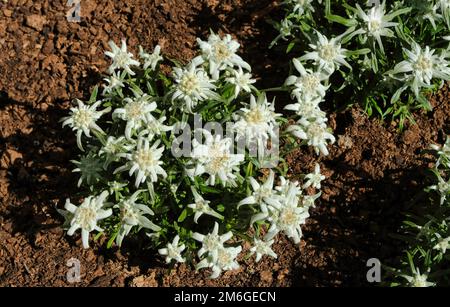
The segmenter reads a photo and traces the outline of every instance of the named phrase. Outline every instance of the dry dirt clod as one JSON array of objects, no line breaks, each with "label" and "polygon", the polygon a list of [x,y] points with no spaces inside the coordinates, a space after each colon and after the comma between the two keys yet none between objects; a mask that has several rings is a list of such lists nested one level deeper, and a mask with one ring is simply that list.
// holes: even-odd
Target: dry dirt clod
[{"label": "dry dirt clod", "polygon": [[47,21],[46,17],[40,15],[34,14],[26,17],[26,25],[30,27],[39,32],[42,31],[44,26],[47,22]]}]

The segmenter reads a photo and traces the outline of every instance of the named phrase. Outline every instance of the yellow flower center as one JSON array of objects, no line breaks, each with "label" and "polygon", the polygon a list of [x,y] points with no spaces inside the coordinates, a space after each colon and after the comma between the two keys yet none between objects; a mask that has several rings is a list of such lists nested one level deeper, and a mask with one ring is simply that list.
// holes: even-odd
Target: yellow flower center
[{"label": "yellow flower center", "polygon": [[199,84],[198,79],[196,75],[192,73],[186,73],[183,77],[180,83],[180,87],[181,91],[188,95],[190,95],[198,88]]},{"label": "yellow flower center", "polygon": [[146,167],[152,166],[155,162],[152,152],[150,150],[140,149],[133,154],[133,160],[138,164],[140,169],[142,170],[148,168]]},{"label": "yellow flower center", "polygon": [[327,44],[322,46],[321,47],[319,51],[319,56],[323,59],[329,62],[332,61],[333,61],[336,56],[336,47],[330,44]]},{"label": "yellow flower center", "polygon": [[219,61],[223,61],[228,59],[231,55],[231,53],[229,49],[226,45],[226,44],[222,42],[219,42],[215,44],[214,48],[215,58]]}]

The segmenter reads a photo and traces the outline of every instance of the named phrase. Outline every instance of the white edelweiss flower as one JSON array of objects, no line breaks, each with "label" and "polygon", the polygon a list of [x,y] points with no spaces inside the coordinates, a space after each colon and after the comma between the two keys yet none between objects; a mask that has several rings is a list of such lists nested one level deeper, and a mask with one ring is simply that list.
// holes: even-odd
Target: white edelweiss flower
[{"label": "white edelweiss flower", "polygon": [[446,55],[436,55],[434,50],[430,49],[428,46],[423,49],[416,43],[414,42],[411,50],[404,49],[405,54],[407,55],[407,59],[396,65],[392,73],[394,74],[403,74],[407,73],[405,77],[401,77],[398,79],[409,82],[412,89],[416,96],[419,96],[419,91],[422,87],[431,85],[431,80],[434,78],[445,80],[450,80],[450,70],[448,61],[445,59]]},{"label": "white edelweiss flower", "polygon": [[75,231],[81,228],[82,242],[83,246],[85,249],[89,248],[89,233],[95,230],[100,232],[104,230],[97,225],[97,221],[107,218],[112,214],[112,210],[110,208],[105,210],[102,207],[109,204],[104,202],[108,196],[108,192],[104,191],[98,196],[90,196],[84,199],[81,205],[77,207],[67,199],[65,205],[65,210],[71,214],[72,218],[70,222],[70,227],[67,233],[71,237]]},{"label": "white edelweiss flower", "polygon": [[116,181],[110,181],[109,183],[108,181],[109,190],[110,194],[114,195],[116,193],[120,192],[124,187],[128,186],[128,183],[124,183]]},{"label": "white edelweiss flower", "polygon": [[195,138],[192,142],[193,148],[191,155],[192,162],[194,165],[194,169],[187,169],[188,173],[190,177],[199,176],[206,173],[210,176],[206,182],[209,185],[215,185],[218,178],[224,187],[227,183],[234,187],[236,185],[235,181],[238,176],[234,173],[239,173],[239,166],[244,160],[244,155],[231,153],[232,138],[224,138],[222,139],[220,135],[212,136],[208,130],[201,130],[205,138],[204,144],[199,143]]},{"label": "white edelweiss flower", "polygon": [[181,263],[185,262],[185,260],[182,256],[181,254],[185,249],[186,248],[185,244],[183,244],[179,245],[179,235],[176,235],[172,242],[173,243],[167,243],[166,247],[158,250],[159,254],[166,256],[166,263],[170,263],[173,259],[174,260],[178,262]]},{"label": "white edelweiss flower", "polygon": [[198,103],[208,99],[220,100],[221,98],[218,94],[214,92],[216,88],[203,69],[198,67],[202,63],[202,59],[196,58],[184,68],[174,67],[173,70],[173,74],[176,84],[171,96],[172,102],[181,101],[181,109],[191,113]]},{"label": "white edelweiss flower", "polygon": [[238,55],[236,53],[240,46],[240,45],[237,41],[232,39],[231,35],[227,34],[223,38],[213,33],[211,33],[206,42],[199,39],[197,41],[202,52],[201,57],[209,63],[209,72],[213,80],[219,79],[220,72],[230,67],[241,67],[251,72],[251,66],[247,63]]},{"label": "white edelweiss flower", "polygon": [[294,25],[292,21],[287,18],[286,18],[281,21],[279,30],[281,38],[285,39],[285,40],[290,36],[292,35],[292,30]]},{"label": "white edelweiss flower", "polygon": [[124,107],[115,109],[113,113],[113,117],[117,117],[127,122],[125,130],[125,135],[127,139],[131,139],[133,129],[140,129],[143,125],[148,124],[149,121],[154,120],[153,116],[150,113],[154,111],[157,107],[156,101],[150,102],[152,98],[146,94],[141,94],[136,92],[134,93],[135,97],[133,98],[125,98],[124,101],[126,103]]},{"label": "white edelweiss flower", "polygon": [[160,54],[161,48],[158,44],[154,49],[153,53],[151,54],[146,53],[142,47],[143,46],[139,46],[139,55],[144,62],[143,68],[146,69],[150,67],[152,71],[155,71],[156,67],[157,66],[159,62],[163,60],[163,58]]},{"label": "white edelweiss flower", "polygon": [[300,100],[296,103],[286,105],[284,109],[296,112],[299,117],[304,118],[308,120],[314,120],[319,119],[326,118],[326,113],[320,109],[319,105],[322,100],[321,96],[311,100]]},{"label": "white edelweiss flower", "polygon": [[357,15],[365,24],[364,28],[361,32],[366,34],[375,38],[382,52],[384,53],[384,50],[381,38],[381,36],[392,37],[394,36],[394,32],[387,28],[396,26],[399,23],[391,22],[391,20],[397,16],[395,13],[386,15],[385,8],[385,1],[383,1],[381,5],[375,6],[370,9],[367,14],[358,4],[356,4],[357,10]]},{"label": "white edelweiss flower", "polygon": [[255,261],[258,262],[261,260],[262,256],[267,255],[268,255],[274,258],[277,258],[277,254],[272,250],[271,246],[274,242],[274,240],[266,241],[255,238],[253,244],[252,248],[250,249],[251,255],[256,254],[256,258]]},{"label": "white edelweiss flower", "polygon": [[450,179],[449,181],[445,181],[441,176],[442,175],[438,175],[438,183],[435,185],[429,187],[429,189],[435,190],[439,193],[441,197],[440,200],[440,204],[443,205],[450,193]]},{"label": "white edelweiss flower", "polygon": [[264,239],[267,240],[271,240],[274,236],[280,232],[282,232],[292,239],[295,243],[299,243],[302,236],[301,226],[305,223],[307,218],[309,217],[308,208],[298,206],[300,201],[298,194],[298,186],[294,183],[288,182],[287,184],[289,187],[287,192],[281,200],[279,205],[273,205],[269,207],[269,214],[267,219],[271,224],[269,230]]},{"label": "white edelweiss flower", "polygon": [[201,257],[207,252],[210,258],[211,258],[213,262],[217,261],[218,253],[219,249],[223,248],[223,244],[227,241],[231,239],[233,235],[231,231],[228,232],[222,235],[218,235],[219,225],[217,222],[215,222],[213,230],[211,233],[204,235],[196,232],[192,234],[192,238],[202,243],[202,247],[198,250],[198,256]]},{"label": "white edelweiss flower", "polygon": [[153,183],[158,181],[158,175],[160,175],[164,178],[166,178],[167,174],[161,166],[163,163],[161,160],[162,154],[164,150],[164,146],[157,148],[160,144],[160,140],[155,141],[150,148],[150,143],[151,139],[147,139],[139,136],[135,149],[130,153],[124,153],[117,155],[126,158],[129,162],[113,171],[116,173],[128,170],[131,177],[135,172],[136,174],[135,186],[138,188],[140,184],[146,182]]},{"label": "white edelweiss flower", "polygon": [[262,212],[267,213],[267,206],[274,204],[279,204],[279,196],[277,195],[277,191],[273,189],[274,183],[274,179],[275,173],[270,169],[269,175],[264,184],[260,184],[252,177],[249,178],[253,191],[252,195],[249,196],[242,200],[238,203],[238,207],[248,204],[256,204],[260,205]]},{"label": "white edelweiss flower", "polygon": [[277,126],[277,120],[280,115],[275,112],[274,102],[269,103],[265,94],[261,94],[257,100],[252,94],[250,97],[250,104],[233,114],[234,122],[232,128],[236,133],[236,141],[244,140],[247,146],[255,145],[256,143],[258,149],[263,149],[270,136],[275,137],[274,131]]},{"label": "white edelweiss flower", "polygon": [[296,123],[299,125],[292,125],[287,128],[287,131],[291,133],[298,138],[307,140],[307,144],[314,147],[316,154],[320,154],[321,153],[325,155],[329,154],[327,147],[328,142],[332,144],[335,142],[335,138],[328,130],[328,128],[324,121],[327,119],[323,119],[312,121],[305,119],[301,119]]},{"label": "white edelweiss flower", "polygon": [[440,250],[444,255],[446,252],[448,248],[449,250],[450,244],[450,237],[445,238],[441,239],[440,239],[438,243],[432,248],[438,250]]},{"label": "white edelweiss flower", "polygon": [[319,98],[325,98],[326,92],[329,87],[322,84],[322,81],[328,80],[328,76],[321,71],[317,71],[315,72],[309,69],[305,69],[301,62],[297,59],[293,58],[293,63],[295,67],[300,74],[300,78],[294,75],[288,77],[285,83],[288,86],[294,85],[295,88],[292,90],[292,94],[296,96],[299,101],[310,101]]},{"label": "white edelweiss flower", "polygon": [[316,43],[308,45],[314,50],[307,53],[298,59],[301,61],[313,60],[318,66],[318,70],[324,70],[331,75],[332,73],[342,65],[346,66],[347,68],[352,69],[348,62],[345,59],[347,50],[342,48],[340,41],[341,37],[337,37],[329,39],[323,35],[321,33],[317,32],[318,39]]},{"label": "white edelweiss flower", "polygon": [[83,181],[90,185],[94,184],[102,178],[101,173],[103,170],[103,166],[100,159],[92,152],[90,152],[85,156],[81,156],[80,161],[72,160],[70,161],[78,167],[71,172],[78,172],[81,174],[80,178],[78,182],[78,187],[80,187]]},{"label": "white edelweiss flower", "polygon": [[106,55],[111,58],[113,62],[107,71],[111,74],[117,69],[122,69],[130,75],[136,75],[129,66],[138,66],[141,64],[137,60],[133,59],[133,54],[127,50],[126,40],[122,39],[121,49],[116,45],[114,41],[109,41],[109,45],[112,51],[105,52],[105,56]]},{"label": "white edelweiss flower", "polygon": [[240,66],[238,69],[234,69],[232,70],[233,76],[231,77],[226,78],[226,81],[234,85],[234,97],[237,98],[240,92],[243,91],[249,93],[252,91],[253,86],[252,86],[256,81],[256,79],[252,79],[252,77],[251,73],[245,73]]},{"label": "white edelweiss flower", "polygon": [[102,166],[106,169],[111,162],[115,161],[119,158],[118,154],[127,152],[133,149],[134,145],[130,144],[123,136],[117,138],[113,136],[108,136],[107,140],[103,147],[99,151],[99,156],[106,156],[105,162]]},{"label": "white edelweiss flower", "polygon": [[413,276],[404,275],[400,275],[408,281],[408,286],[413,287],[431,287],[435,286],[435,283],[427,281],[428,275],[429,274],[420,274],[419,268],[415,268],[415,272],[413,272]]},{"label": "white edelweiss flower", "polygon": [[302,190],[297,181],[293,182],[289,181],[285,177],[281,176],[279,178],[280,182],[275,188],[274,194],[271,200],[264,203],[260,205],[261,212],[258,213],[252,216],[250,223],[251,224],[258,221],[267,220],[269,216],[269,207],[276,208],[280,208],[281,204],[286,201],[286,195],[292,195],[292,197],[297,197],[297,200],[302,194]]},{"label": "white edelweiss flower", "polygon": [[121,227],[116,238],[116,245],[121,246],[124,237],[128,235],[133,226],[137,226],[140,228],[150,229],[154,231],[159,231],[161,228],[153,223],[146,217],[143,215],[154,215],[154,213],[148,206],[136,203],[137,198],[142,191],[139,190],[134,193],[128,198],[124,199],[117,205],[115,207],[120,209]]},{"label": "white edelweiss flower", "polygon": [[297,197],[300,197],[303,193],[298,181],[291,181],[282,176],[279,177],[280,182],[279,183],[275,188],[276,191],[283,197],[289,193]]},{"label": "white edelweiss flower", "polygon": [[149,135],[149,138],[153,138],[156,135],[161,135],[165,133],[165,132],[172,131],[174,126],[170,126],[164,125],[165,120],[168,118],[163,115],[158,119],[154,118],[151,114],[150,116],[149,114],[147,123],[143,126],[144,130],[142,130],[139,134],[139,136]]},{"label": "white edelweiss flower", "polygon": [[316,162],[314,173],[307,174],[305,177],[306,181],[307,180],[305,184],[303,186],[304,189],[308,188],[311,186],[316,189],[321,189],[321,181],[325,179],[325,176],[320,173],[320,165],[317,163]]},{"label": "white edelweiss flower", "polygon": [[[301,16],[307,11],[315,12],[314,11],[313,0],[291,0],[288,2],[292,4],[295,6],[291,9],[293,13],[298,15]],[[317,1],[320,3],[321,3],[321,1]]]},{"label": "white edelweiss flower", "polygon": [[311,208],[309,207],[315,208],[315,201],[320,197],[322,193],[320,192],[317,193],[313,195],[305,195],[301,198],[301,202],[302,206],[308,209]]},{"label": "white edelweiss flower", "polygon": [[97,107],[101,104],[101,101],[98,101],[91,105],[85,105],[81,100],[77,99],[76,100],[78,107],[72,107],[70,116],[62,118],[62,125],[63,127],[67,125],[77,132],[77,144],[80,150],[84,151],[81,141],[81,137],[83,133],[88,137],[90,137],[90,131],[95,131],[104,134],[104,131],[95,123],[103,114],[108,113],[111,109],[109,107],[101,111],[97,111]]},{"label": "white edelweiss flower", "polygon": [[447,136],[446,140],[443,146],[433,144],[431,145],[430,146],[431,149],[436,151],[439,156],[439,157],[436,163],[436,167],[440,165],[443,161],[441,160],[450,160],[450,136]]},{"label": "white edelweiss flower", "polygon": [[194,222],[198,224],[198,219],[204,214],[212,216],[219,219],[223,219],[223,216],[212,209],[209,205],[210,201],[205,200],[198,192],[192,185],[191,190],[194,196],[194,202],[193,204],[189,204],[188,207],[192,209],[195,213],[194,218]]},{"label": "white edelweiss flower", "polygon": [[114,71],[109,77],[102,79],[108,83],[109,84],[105,85],[104,84],[103,95],[110,94],[116,89],[125,87],[124,80],[124,75],[119,72]]},{"label": "white edelweiss flower", "polygon": [[228,248],[222,247],[218,248],[217,253],[217,258],[215,259],[208,257],[199,262],[196,267],[197,270],[208,267],[211,268],[213,273],[210,277],[212,279],[219,277],[223,270],[224,271],[239,269],[239,265],[236,259],[239,254],[242,250],[241,246],[237,247],[226,247]]}]

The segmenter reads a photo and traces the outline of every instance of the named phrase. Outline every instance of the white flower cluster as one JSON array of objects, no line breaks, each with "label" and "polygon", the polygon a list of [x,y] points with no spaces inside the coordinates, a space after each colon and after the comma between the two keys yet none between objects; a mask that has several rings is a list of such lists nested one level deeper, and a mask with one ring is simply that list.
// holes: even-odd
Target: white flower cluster
[{"label": "white flower cluster", "polygon": [[[448,252],[450,249],[449,220],[450,212],[449,208],[450,182],[443,179],[449,176],[450,171],[449,158],[449,136],[443,146],[437,145],[432,145],[431,148],[437,155],[437,162],[435,166],[432,170],[436,178],[436,184],[429,187],[426,191],[432,191],[428,211],[425,203],[420,204],[420,217],[415,211],[407,216],[414,217],[404,223],[410,227],[405,233],[405,240],[409,245],[406,255],[405,267],[411,267],[412,276],[400,271],[396,276],[406,279],[407,285],[413,287],[420,287],[441,286],[442,276],[446,284],[446,271],[444,268],[448,267]],[[436,194],[440,197],[440,201],[436,201],[434,194]],[[418,266],[419,262],[421,270],[427,273],[421,274]],[[424,255],[430,260],[423,261]],[[427,280],[431,277],[433,282]]]},{"label": "white flower cluster", "polygon": [[[336,38],[329,40],[318,32],[318,41],[316,45],[310,45],[315,51],[306,54],[298,59],[293,59],[293,63],[300,76],[292,75],[287,78],[285,85],[292,89],[292,97],[296,99],[296,103],[287,105],[284,109],[294,111],[299,117],[296,124],[290,126],[287,130],[297,137],[306,141],[309,146],[312,146],[317,154],[329,155],[327,145],[335,143],[335,138],[327,126],[327,121],[326,114],[320,109],[319,105],[325,98],[327,89],[329,88],[328,82],[329,78],[336,68],[342,65],[349,65],[345,60],[345,50],[342,50]],[[313,69],[306,69],[301,61],[307,61],[312,60],[315,64]]]},{"label": "white flower cluster", "polygon": [[[430,190],[434,190],[438,192],[440,196],[440,204],[442,205],[449,199],[450,193],[450,180],[445,180],[441,174],[446,172],[450,167],[450,138],[448,135],[446,141],[442,146],[434,144],[430,146],[432,150],[434,150],[438,156],[438,158],[436,162],[435,171],[437,182],[436,184],[429,187]],[[444,171],[439,170],[443,167]]]},{"label": "white flower cluster", "polygon": [[[257,257],[264,254],[276,256],[270,248],[273,238],[280,232],[293,239],[294,243],[299,243],[302,236],[302,232],[301,227],[309,216],[309,209],[314,206],[314,200],[320,196],[320,192],[315,195],[303,195],[302,189],[297,182],[292,182],[281,176],[279,185],[275,186],[275,173],[271,170],[265,182],[261,185],[253,177],[249,178],[250,183],[253,190],[252,194],[241,201],[237,206],[248,205],[255,205],[259,207],[259,213],[255,214],[251,219],[251,224],[256,222],[261,223],[268,222],[270,226],[263,242],[258,239],[255,239],[253,251],[257,252]],[[315,187],[320,188],[320,182],[325,178],[320,173],[320,168],[317,164],[315,172],[305,176],[306,181],[303,187]]]},{"label": "white flower cluster", "polygon": [[195,138],[193,141],[193,150],[191,154],[191,162],[194,166],[186,171],[191,178],[205,174],[209,176],[206,182],[209,185],[215,185],[216,181],[220,181],[224,186],[228,184],[233,186],[237,185],[235,181],[237,177],[236,173],[239,173],[239,166],[244,160],[244,154],[233,154],[230,149],[233,141],[231,138],[222,138],[218,135],[213,137],[210,132],[206,130],[202,130],[205,140],[203,144],[198,142]]},{"label": "white flower cluster", "polygon": [[233,270],[239,268],[239,264],[237,263],[236,258],[243,248],[241,246],[235,247],[225,247],[224,243],[230,240],[233,236],[232,232],[228,232],[222,235],[218,235],[219,226],[216,221],[212,232],[205,235],[195,232],[192,236],[194,239],[202,243],[202,246],[198,252],[199,257],[206,255],[197,265],[197,269],[205,268],[207,267],[212,268],[213,273],[210,278],[217,278],[223,270]]},{"label": "white flower cluster", "polygon": [[[310,112],[317,111],[313,106],[318,104],[324,95],[324,88],[330,85],[328,80],[335,70],[339,70],[344,80],[342,86],[336,86],[336,93],[351,85],[350,91],[364,94],[361,101],[370,115],[375,108],[384,116],[388,114],[407,116],[409,105],[413,99],[423,108],[432,108],[423,92],[435,88],[439,85],[436,81],[450,81],[450,57],[448,44],[450,25],[450,6],[448,0],[410,1],[381,1],[377,4],[369,0],[365,8],[357,3],[346,6],[347,17],[335,15],[338,5],[329,0],[323,5],[311,0],[287,0],[285,3],[287,12],[285,17],[278,25],[280,35],[274,40],[273,45],[280,39],[293,38],[288,47],[288,51],[300,43],[305,47],[304,40],[309,41],[309,49],[293,63],[301,76],[291,76],[285,84],[293,87],[293,94]],[[324,25],[319,16],[323,16],[331,22],[345,26],[348,30],[338,33],[332,32],[340,27],[328,27]],[[304,138],[306,120],[296,129]],[[306,69],[302,66],[307,62],[314,63],[314,69]],[[313,131],[323,130],[324,124],[313,126]],[[384,102],[389,99],[392,104],[400,104],[389,108]],[[306,110],[297,106],[290,106],[294,110]],[[347,50],[344,46],[352,46],[353,50]],[[386,110],[380,110],[382,102]],[[324,35],[325,31],[330,34]]]},{"label": "white flower cluster", "polygon": [[[237,259],[242,250],[231,223],[243,219],[267,228],[264,238],[255,237],[250,251],[258,261],[265,255],[276,258],[272,246],[278,233],[283,233],[298,243],[302,235],[301,227],[309,216],[308,211],[320,194],[304,195],[298,183],[279,177],[279,184],[275,186],[276,174],[272,170],[265,183],[260,185],[254,177],[261,169],[261,164],[250,156],[250,147],[254,146],[260,150],[276,137],[279,123],[286,120],[276,112],[274,102],[269,102],[266,95],[255,88],[250,66],[237,53],[239,44],[228,35],[221,37],[213,33],[206,41],[198,40],[201,53],[186,65],[173,68],[171,79],[159,73],[159,63],[164,60],[158,45],[150,55],[139,47],[140,62],[130,53],[124,40],[120,48],[111,42],[111,50],[105,54],[112,59],[100,101],[95,90],[88,104],[78,101],[78,106],[71,109],[71,114],[63,119],[63,123],[76,131],[78,147],[85,152],[76,163],[75,171],[80,173],[79,186],[85,184],[92,193],[77,207],[67,200],[64,210],[59,210],[66,218],[70,236],[81,227],[83,247],[88,248],[89,232],[100,231],[110,236],[108,246],[114,243],[121,247],[126,237],[142,230],[152,239],[167,262],[183,262],[192,259],[192,252],[199,241],[202,245],[197,254],[200,259],[196,268],[212,268],[212,278],[218,277],[221,272],[238,268]],[[298,104],[289,108],[303,115],[297,124],[289,130],[325,154],[327,142],[335,140],[326,128],[324,115],[315,103],[321,101],[327,89],[326,81],[329,76],[321,71],[305,70],[300,62],[296,61],[301,77],[288,77]],[[177,139],[175,130],[192,124],[198,114],[202,119],[219,118],[231,126],[232,136],[215,134],[205,128],[186,130],[191,141],[189,155],[179,157],[169,154]],[[303,189],[320,189],[323,177],[317,164],[314,172],[305,176]],[[242,204],[252,205],[260,213],[248,217],[239,209]],[[327,71],[342,61],[336,56],[323,70]],[[238,143],[244,144],[244,151],[235,153],[232,148]],[[254,193],[247,197],[246,180],[249,180]],[[214,221],[213,231],[203,235],[202,229],[209,229]],[[226,234],[218,235],[221,229],[226,229]],[[96,225],[103,219],[102,228]],[[99,112],[100,105],[106,107]]]}]

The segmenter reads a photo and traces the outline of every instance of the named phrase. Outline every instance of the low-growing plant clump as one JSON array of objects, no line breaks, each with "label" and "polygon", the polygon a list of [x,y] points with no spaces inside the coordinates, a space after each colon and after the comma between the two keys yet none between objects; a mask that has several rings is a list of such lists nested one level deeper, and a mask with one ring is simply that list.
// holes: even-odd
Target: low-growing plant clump
[{"label": "low-growing plant clump", "polygon": [[[298,78],[289,78],[283,88],[294,89],[293,93],[298,99],[301,95],[302,104],[307,105],[317,104],[324,97],[323,88],[329,88],[331,100],[336,108],[345,107],[353,103],[361,103],[369,115],[376,113],[383,118],[387,117],[398,118],[402,129],[406,118],[412,120],[411,113],[417,109],[432,110],[427,95],[442,86],[443,82],[450,79],[449,50],[450,5],[447,0],[427,1],[417,0],[395,1],[361,1],[339,0],[335,1],[287,0],[283,3],[286,11],[285,18],[280,22],[274,22],[280,33],[272,44],[285,42],[287,51],[295,54],[294,65],[300,74]],[[307,95],[309,89],[314,89],[314,95]]]},{"label": "low-growing plant clump", "polygon": [[[327,127],[325,114],[314,106],[306,108],[295,103],[287,108],[302,116],[296,125],[288,125],[288,119],[275,112],[275,101],[269,101],[265,93],[255,87],[250,65],[237,54],[239,44],[228,35],[220,37],[212,32],[207,41],[198,40],[200,54],[185,66],[175,62],[170,77],[161,72],[160,65],[165,61],[158,45],[150,55],[140,48],[139,59],[129,52],[125,40],[119,46],[110,41],[111,50],[105,53],[112,61],[101,95],[96,88],[87,103],[77,100],[69,115],[63,119],[63,125],[74,129],[81,155],[74,163],[80,175],[78,186],[83,187],[81,203],[77,204],[68,199],[60,212],[65,218],[69,236],[81,230],[82,245],[88,249],[91,232],[97,232],[96,238],[107,235],[107,248],[115,244],[120,247],[129,236],[148,235],[148,245],[158,250],[167,262],[186,262],[196,264],[196,268],[212,268],[212,278],[218,277],[222,271],[238,268],[237,256],[242,252],[243,242],[248,241],[253,245],[248,252],[255,255],[258,262],[262,256],[278,257],[271,248],[279,233],[283,233],[298,244],[302,236],[301,228],[320,194],[322,176],[318,163],[313,173],[298,177],[301,182],[288,179],[286,175],[288,166],[283,158],[289,149],[304,145],[311,145],[318,154],[328,154],[327,145],[335,140]],[[310,93],[294,92],[300,96],[321,96],[326,89],[320,88]]]},{"label": "low-growing plant clump", "polygon": [[391,283],[394,287],[399,285],[408,286],[421,287],[436,286],[444,286],[449,284],[449,259],[448,250],[450,250],[450,230],[449,226],[450,218],[450,182],[449,178],[450,172],[450,139],[448,136],[444,146],[434,145],[431,148],[437,157],[436,165],[432,170],[434,184],[425,189],[429,196],[429,203],[419,203],[410,210],[414,210],[407,214],[407,220],[405,220],[401,234],[398,238],[407,245],[407,249],[401,263],[401,269],[388,268],[391,273],[396,277]]}]

